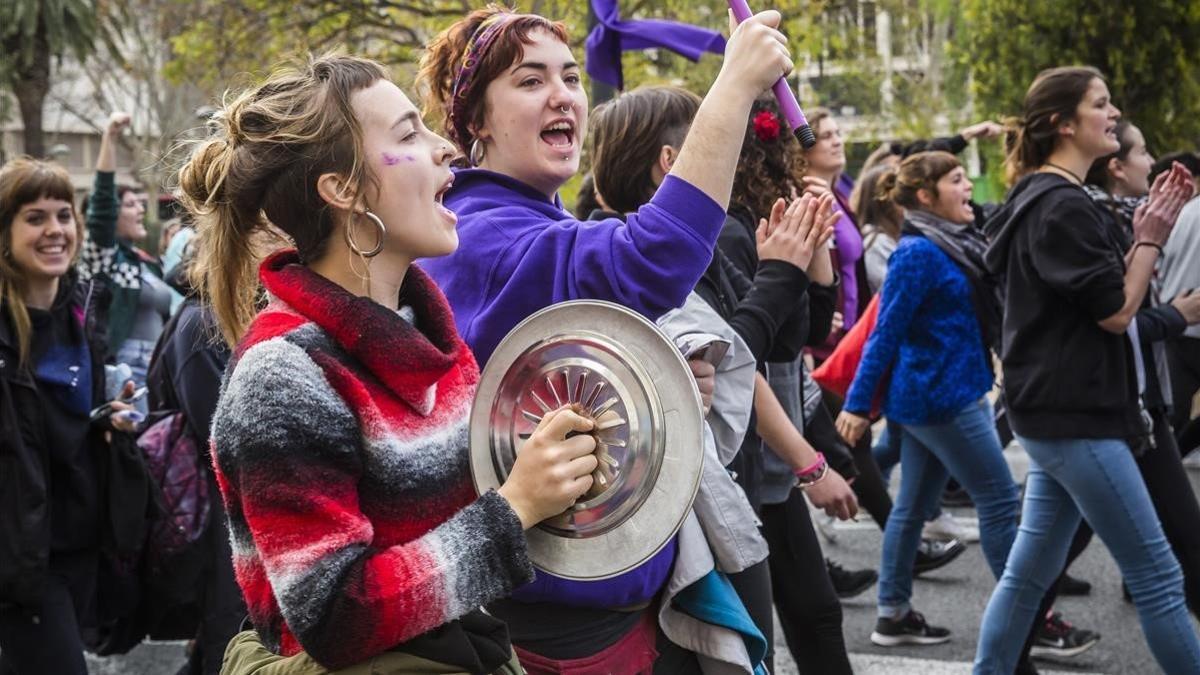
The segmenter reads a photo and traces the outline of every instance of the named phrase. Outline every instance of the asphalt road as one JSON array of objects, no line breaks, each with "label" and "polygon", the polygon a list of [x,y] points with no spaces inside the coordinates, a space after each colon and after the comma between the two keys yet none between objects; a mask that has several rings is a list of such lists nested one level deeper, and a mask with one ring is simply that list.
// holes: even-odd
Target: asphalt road
[{"label": "asphalt road", "polygon": [[[943,569],[916,580],[914,606],[933,623],[951,628],[955,635],[949,643],[930,647],[880,648],[868,640],[875,621],[875,588],[844,603],[844,631],[856,672],[874,675],[944,675],[969,673],[982,613],[994,583],[977,544],[973,546],[956,561]],[[1100,632],[1103,638],[1095,648],[1071,660],[1038,662],[1041,672],[1100,673],[1139,675],[1160,672],[1146,648],[1134,608],[1121,599],[1120,576],[1110,554],[1096,539],[1072,567],[1072,574],[1093,583],[1091,596],[1061,599],[1058,607],[1072,623]],[[121,657],[88,660],[93,675],[172,675],[183,662],[183,643],[148,643]],[[869,519],[836,528],[837,542],[823,542],[827,556],[848,567],[877,567],[881,534]],[[1014,445],[1005,453],[1017,480],[1022,482],[1028,462],[1025,453]],[[779,675],[796,675],[796,670],[788,655],[781,635],[776,636],[781,648],[776,665]],[[1200,489],[1200,470],[1189,470],[1194,489]],[[974,517],[972,509],[953,510],[956,516]]]}]

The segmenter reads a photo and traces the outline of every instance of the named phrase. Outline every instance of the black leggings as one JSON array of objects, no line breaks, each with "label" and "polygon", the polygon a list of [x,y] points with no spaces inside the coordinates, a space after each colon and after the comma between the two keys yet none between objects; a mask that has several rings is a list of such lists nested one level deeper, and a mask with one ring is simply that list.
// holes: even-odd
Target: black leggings
[{"label": "black leggings", "polygon": [[1184,577],[1186,599],[1193,614],[1200,618],[1200,507],[1181,461],[1175,438],[1164,414],[1156,411],[1154,415],[1156,447],[1148,450],[1137,462],[1167,539],[1180,564]]},{"label": "black leggings", "polygon": [[17,608],[0,609],[0,675],[31,675],[41,673],[53,673],[57,675],[87,675],[83,644],[80,632],[81,619],[89,614],[96,587],[97,555],[93,553],[52,555],[41,606],[34,611]]},{"label": "black leggings", "polygon": [[[861,507],[869,513],[881,530],[885,527],[893,505],[880,469],[871,451],[872,435],[869,427],[856,444],[850,450],[858,475],[851,486]],[[844,443],[835,429],[833,417],[841,411],[843,400],[834,393],[823,389],[823,402],[812,419],[806,421],[804,433],[806,439],[820,450],[820,442],[831,442]]]},{"label": "black leggings", "polygon": [[766,559],[739,572],[727,575],[730,581],[754,623],[765,636],[767,644],[767,652],[764,658],[764,665],[769,673],[774,673],[774,620],[772,590],[769,564]]},{"label": "black leggings", "polygon": [[[1188,337],[1180,337],[1166,342],[1174,411],[1171,417],[1172,426],[1180,437],[1188,430],[1193,398],[1200,387],[1200,339]],[[1180,446],[1185,454],[1196,447],[1190,443],[1185,445],[1181,439]],[[1188,437],[1194,436],[1196,432],[1194,425]]]},{"label": "black leggings", "polygon": [[859,473],[858,477],[851,486],[861,507],[868,512],[881,530],[885,529],[893,504],[880,470],[872,452],[872,436],[869,429],[851,449],[852,455]]},{"label": "black leggings", "polygon": [[761,510],[762,530],[770,551],[768,560],[774,600],[788,647],[801,674],[836,675],[852,673],[842,630],[842,608],[828,575],[822,551],[811,522],[807,504],[800,490],[795,488],[784,503],[763,505]]}]

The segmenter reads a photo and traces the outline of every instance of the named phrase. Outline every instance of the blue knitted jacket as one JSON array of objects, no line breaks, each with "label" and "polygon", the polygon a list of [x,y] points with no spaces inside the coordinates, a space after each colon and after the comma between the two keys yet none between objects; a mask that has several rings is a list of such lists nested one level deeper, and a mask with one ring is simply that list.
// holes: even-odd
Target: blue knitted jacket
[{"label": "blue knitted jacket", "polygon": [[917,235],[904,235],[889,262],[876,327],[868,340],[844,407],[848,411],[865,415],[870,410],[872,398],[890,369],[890,377],[883,401],[883,411],[889,420],[903,424],[934,424],[948,421],[963,407],[987,393],[993,382],[972,302],[969,281],[954,261],[927,238]]}]

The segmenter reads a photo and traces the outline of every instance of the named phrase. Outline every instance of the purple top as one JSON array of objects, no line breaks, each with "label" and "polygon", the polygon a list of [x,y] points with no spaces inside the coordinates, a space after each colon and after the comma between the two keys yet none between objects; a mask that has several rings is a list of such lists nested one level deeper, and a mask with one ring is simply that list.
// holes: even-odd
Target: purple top
[{"label": "purple top", "polygon": [[833,189],[842,200],[848,203],[851,195],[855,186],[855,182],[848,174],[843,172],[838,177],[834,184]]},{"label": "purple top", "polygon": [[[652,320],[682,304],[708,266],[725,219],[725,211],[707,195],[682,179],[668,175],[651,201],[623,220],[579,221],[563,210],[557,197],[552,201],[530,186],[505,175],[481,169],[458,170],[444,204],[458,215],[459,249],[445,257],[419,262],[440,286],[450,302],[460,333],[483,367],[503,337],[529,315],[552,304],[575,299],[601,299],[625,305]],[[569,581],[538,571],[534,581],[513,593],[515,600],[595,607],[620,607],[648,602],[662,589],[669,575],[677,547],[673,541],[643,566],[612,579],[592,582]]]},{"label": "purple top", "polygon": [[841,214],[834,227],[834,239],[837,250],[837,258],[841,287],[844,330],[848,331],[856,323],[858,316],[858,293],[856,269],[858,262],[864,254],[863,239],[850,210],[844,199],[835,191],[835,202],[832,209]]}]

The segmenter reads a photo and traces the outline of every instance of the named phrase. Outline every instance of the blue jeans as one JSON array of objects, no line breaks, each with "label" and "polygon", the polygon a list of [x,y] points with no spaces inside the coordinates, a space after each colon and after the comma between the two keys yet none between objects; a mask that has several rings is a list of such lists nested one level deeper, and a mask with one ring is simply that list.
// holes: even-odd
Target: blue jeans
[{"label": "blue jeans", "polygon": [[895,423],[887,422],[882,431],[876,438],[871,450],[874,458],[880,470],[885,485],[890,483],[892,471],[900,462],[901,455],[899,438],[893,438],[893,429]]},{"label": "blue jeans", "polygon": [[1082,515],[1111,552],[1120,569],[1136,605],[1147,642],[1161,669],[1168,673],[1200,673],[1200,643],[1192,628],[1186,607],[1181,569],[1164,535],[1147,490],[1131,452],[1124,440],[1104,439],[1037,440],[1017,437],[1032,459],[1027,480],[1023,519],[1004,574],[994,591],[983,616],[974,670],[977,675],[1011,674],[1041,598],[1060,573],[1069,546]]},{"label": "blue jeans", "polygon": [[995,427],[990,402],[983,397],[962,409],[949,422],[932,425],[896,425],[901,431],[901,485],[894,507],[885,527],[878,592],[879,615],[891,618],[902,616],[909,610],[912,591],[912,571],[926,515],[935,509],[950,474],[963,486],[975,503],[979,517],[981,546],[993,574],[999,579],[1016,534],[1019,508],[1018,489],[1007,466]]}]

